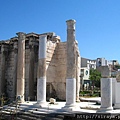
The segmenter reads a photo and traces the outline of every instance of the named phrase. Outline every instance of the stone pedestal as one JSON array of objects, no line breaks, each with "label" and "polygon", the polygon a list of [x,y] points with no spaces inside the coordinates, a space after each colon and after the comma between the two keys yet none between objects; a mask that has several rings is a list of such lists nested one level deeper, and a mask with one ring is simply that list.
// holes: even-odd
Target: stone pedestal
[{"label": "stone pedestal", "polygon": [[116,81],[117,83],[116,78],[112,78],[112,104],[115,105],[115,101],[116,89],[115,91],[116,87]]},{"label": "stone pedestal", "polygon": [[37,88],[37,104],[39,104],[41,106],[46,104],[46,51],[47,43],[46,45],[47,41],[47,36],[45,35],[41,35],[39,39],[39,58],[38,73]]},{"label": "stone pedestal", "polygon": [[26,38],[25,33],[20,32],[16,34],[18,35],[18,56],[17,71],[17,98],[19,102],[24,102],[24,98],[25,84],[25,36]]},{"label": "stone pedestal", "polygon": [[77,106],[76,101],[76,79],[74,78],[70,79],[66,79],[66,103],[64,107],[61,109],[64,111],[78,111],[81,109],[79,108],[81,107]]},{"label": "stone pedestal", "polygon": [[116,82],[115,87],[115,104],[114,108],[116,109],[120,109],[120,82]]},{"label": "stone pedestal", "polygon": [[76,99],[76,82],[75,78],[71,79],[67,79],[66,82],[66,91],[67,89],[66,96],[66,106],[70,106],[71,107],[75,105]]},{"label": "stone pedestal", "polygon": [[101,106],[100,111],[108,111],[113,110],[112,103],[112,78],[101,78]]}]

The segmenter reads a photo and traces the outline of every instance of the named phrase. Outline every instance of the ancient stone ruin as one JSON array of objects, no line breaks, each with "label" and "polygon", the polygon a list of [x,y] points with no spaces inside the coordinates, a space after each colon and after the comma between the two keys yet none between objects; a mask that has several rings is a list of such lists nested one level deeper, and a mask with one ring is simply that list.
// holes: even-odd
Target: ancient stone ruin
[{"label": "ancient stone ruin", "polygon": [[[11,100],[15,100],[17,96],[21,98],[18,98],[22,101],[26,100],[41,100],[41,98],[39,99],[39,96],[43,95],[42,97],[43,101],[52,97],[61,100],[66,100],[67,98],[67,103],[75,103],[74,99],[79,100],[79,96],[80,76],[80,55],[79,53],[77,41],[75,39],[75,21],[73,20],[68,20],[67,23],[67,41],[65,42],[61,42],[60,37],[56,35],[53,32],[40,34],[32,33],[28,33],[26,34],[22,32],[18,32],[16,36],[8,40],[0,41],[0,68],[1,66],[0,73],[0,96],[4,95]],[[67,84],[66,86],[66,82],[67,80]],[[67,86],[67,90],[66,92],[66,88]],[[71,97],[70,99],[70,95],[71,93]]]},{"label": "ancient stone ruin", "polygon": [[[17,98],[16,101],[2,107],[1,110],[1,116],[8,118],[8,116],[18,118],[29,118],[33,120],[33,118],[39,118],[51,115],[55,114],[55,118],[56,116],[60,117],[63,113],[63,118],[81,118],[81,114],[84,119],[88,119],[91,114],[95,119],[103,117],[107,118],[111,118],[110,114],[115,118],[119,118],[120,108],[120,93],[119,95],[120,87],[120,73],[119,71],[116,78],[111,78],[111,71],[110,67],[106,66],[101,66],[98,70],[102,70],[101,75],[102,76],[101,81],[101,96],[100,100],[95,98],[81,98],[86,101],[77,102],[75,101],[79,101],[80,79],[80,55],[77,42],[75,39],[75,20],[67,20],[67,42],[61,42],[60,37],[55,35],[55,33],[46,33],[40,34],[32,33],[26,34],[22,32],[17,33],[17,37],[12,38],[6,41],[0,41],[0,63],[1,67],[0,72],[0,95],[2,96],[3,94],[7,97],[12,101]],[[57,101],[59,100],[65,100],[65,102]],[[37,101],[31,101],[35,99]],[[98,116],[102,114],[104,116]],[[49,102],[45,100],[50,100]]]}]

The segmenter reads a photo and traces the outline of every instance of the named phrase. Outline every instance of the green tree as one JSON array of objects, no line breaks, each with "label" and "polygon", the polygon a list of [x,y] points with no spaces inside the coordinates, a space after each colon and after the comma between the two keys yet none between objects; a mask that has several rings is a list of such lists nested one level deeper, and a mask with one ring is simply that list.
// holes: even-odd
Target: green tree
[{"label": "green tree", "polygon": [[89,77],[92,82],[93,89],[94,91],[94,86],[99,87],[100,87],[100,85],[101,73],[95,69],[90,69],[90,77]]}]

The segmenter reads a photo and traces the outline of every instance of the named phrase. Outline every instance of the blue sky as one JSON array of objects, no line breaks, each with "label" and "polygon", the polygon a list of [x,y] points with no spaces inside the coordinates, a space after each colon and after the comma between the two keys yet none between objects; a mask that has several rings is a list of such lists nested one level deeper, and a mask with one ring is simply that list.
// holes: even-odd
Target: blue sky
[{"label": "blue sky", "polygon": [[54,32],[58,35],[60,36],[62,41],[66,41],[66,20],[71,19],[75,19],[76,21],[76,38],[78,41],[81,56],[86,58],[95,59],[99,57],[104,57],[109,60],[116,59],[120,62],[120,0],[0,0],[0,40],[4,40],[9,39],[12,37],[16,36],[16,33],[20,31],[27,33],[32,32],[40,33],[49,32]]}]

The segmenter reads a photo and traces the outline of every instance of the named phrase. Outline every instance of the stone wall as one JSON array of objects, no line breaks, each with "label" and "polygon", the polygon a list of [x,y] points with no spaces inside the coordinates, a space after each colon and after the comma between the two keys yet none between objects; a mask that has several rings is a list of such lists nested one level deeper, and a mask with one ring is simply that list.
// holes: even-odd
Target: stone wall
[{"label": "stone wall", "polygon": [[48,41],[47,44],[47,59],[46,60],[47,64],[46,68],[47,66],[46,70],[47,68],[47,87],[46,88],[47,100],[51,97],[55,97],[56,93],[55,95],[55,92],[56,91],[53,85],[53,83],[56,79],[56,65],[57,67],[56,60],[55,50],[56,48],[56,43],[52,42],[53,41]]},{"label": "stone wall", "polygon": [[12,50],[8,52],[10,53],[7,55],[6,66],[5,78],[6,82],[6,86],[7,90],[6,88],[7,96],[9,97],[13,99],[14,99],[15,95],[14,87],[15,87],[13,80],[14,68],[14,51]]},{"label": "stone wall", "polygon": [[61,43],[63,42],[59,43],[56,49],[56,56],[57,66],[56,73],[57,71],[56,76],[56,81],[53,83],[56,84],[56,88],[57,94],[59,99],[65,100],[66,98],[66,66],[67,68],[66,64],[67,60],[66,47],[66,42]]},{"label": "stone wall", "polygon": [[66,76],[66,43],[58,42],[60,43],[52,43],[52,41],[48,41],[47,54],[47,98],[53,97],[56,98],[63,100],[65,100],[65,84],[66,78],[65,80]]},{"label": "stone wall", "polygon": [[[0,96],[4,94],[7,98],[11,100],[15,100],[16,98],[16,90],[17,84],[16,86],[17,78],[17,69],[14,67],[17,67],[17,59],[20,59],[17,57],[18,51],[18,46],[15,46],[15,41],[18,45],[18,41],[17,38],[11,38],[10,40],[6,41],[0,41],[0,74],[0,88],[3,86],[3,80],[2,73],[4,76],[5,78],[5,85],[4,90],[0,89],[0,93]],[[36,95],[37,79],[37,73],[38,55],[38,38],[35,38],[32,36],[32,40],[34,39],[34,43],[32,45],[33,46],[31,49],[31,42],[30,44],[31,39],[31,38],[30,38],[26,36],[25,47],[25,92],[24,97],[25,95],[25,100],[28,100],[28,97],[33,98],[30,100],[35,100]],[[5,49],[5,53],[3,55],[2,52],[2,47],[4,44],[8,46],[7,51]],[[5,56],[5,60],[4,62],[5,66],[4,66],[3,65],[3,60],[2,56],[4,55]],[[3,66],[5,71],[5,74],[3,74],[3,68]],[[32,50],[33,52],[32,51],[33,56],[31,56],[31,52]],[[31,79],[32,77],[32,82],[30,81]],[[31,59],[29,58],[31,57]],[[30,60],[32,59],[32,61]],[[31,68],[32,66],[32,70]]]}]

